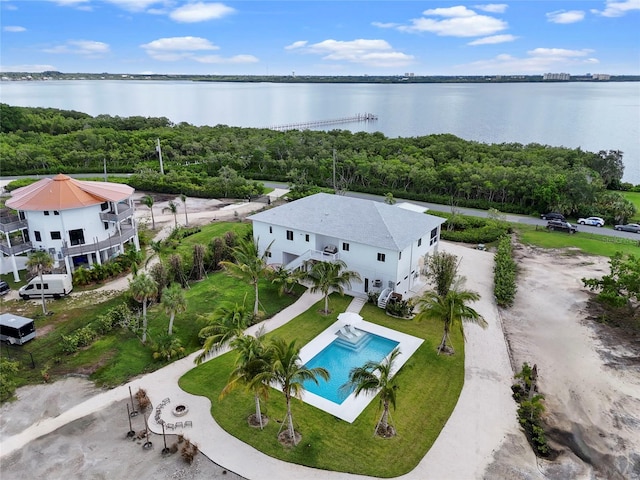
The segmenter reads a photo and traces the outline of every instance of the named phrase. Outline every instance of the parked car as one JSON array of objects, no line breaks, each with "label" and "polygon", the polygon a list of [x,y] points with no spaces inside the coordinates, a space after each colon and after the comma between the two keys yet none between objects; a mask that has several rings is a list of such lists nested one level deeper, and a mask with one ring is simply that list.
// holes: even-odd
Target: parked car
[{"label": "parked car", "polygon": [[615,224],[614,229],[620,231],[625,231],[635,233],[640,233],[640,224],[627,224],[625,225],[616,225]]},{"label": "parked car", "polygon": [[566,221],[565,217],[561,214],[559,213],[551,212],[546,214],[542,214],[541,217],[544,220],[557,220]]},{"label": "parked car", "polygon": [[547,228],[551,231],[559,230],[560,231],[565,231],[572,234],[577,232],[577,227],[568,222],[559,220],[552,220],[547,222]]},{"label": "parked car", "polygon": [[0,281],[0,296],[2,296],[6,294],[10,291],[10,287],[8,283],[5,281]]},{"label": "parked car", "polygon": [[586,218],[580,218],[578,219],[578,223],[582,225],[589,225],[593,226],[600,227],[604,226],[605,222],[602,218],[598,217],[590,217]]}]

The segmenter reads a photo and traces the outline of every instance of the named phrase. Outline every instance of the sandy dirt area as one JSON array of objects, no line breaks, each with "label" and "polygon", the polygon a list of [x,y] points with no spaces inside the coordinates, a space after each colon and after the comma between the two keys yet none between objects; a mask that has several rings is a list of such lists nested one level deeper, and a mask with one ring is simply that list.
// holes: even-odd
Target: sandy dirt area
[{"label": "sandy dirt area", "polygon": [[[580,278],[600,276],[608,271],[607,259],[568,252],[553,252],[519,246],[516,253],[520,270],[516,304],[510,309],[501,311],[503,327],[510,347],[512,364],[517,368],[525,362],[538,365],[540,391],[545,395],[547,410],[545,419],[550,429],[552,445],[560,453],[554,461],[535,459],[522,434],[505,433],[506,440],[496,446],[494,460],[483,476],[487,479],[640,479],[640,345],[637,338],[622,338],[614,331],[602,332],[603,327],[586,320],[589,294],[582,286]],[[0,477],[4,480],[23,478],[46,479],[115,479],[126,478],[183,479],[238,478],[199,454],[193,465],[187,465],[178,454],[162,457],[163,439],[161,435],[152,435],[153,448],[145,452],[142,439],[131,440],[126,437],[129,428],[125,402],[116,402],[107,407],[30,443],[19,451],[0,459]],[[57,416],[68,408],[100,392],[86,379],[71,377],[51,384],[25,387],[17,390],[18,401],[3,405],[0,411],[0,442],[44,418]],[[242,216],[264,205],[237,204],[227,208],[211,200],[187,199],[190,225],[234,218],[236,209]],[[154,210],[160,239],[170,231],[174,223],[173,215],[161,213],[164,204],[172,198],[157,198]],[[128,288],[127,278],[102,287],[106,291]],[[148,208],[141,206],[136,208],[141,220],[150,222]],[[135,431],[144,430],[143,419],[139,416],[133,419]],[[185,224],[183,205],[177,198],[179,208],[178,223]],[[468,275],[467,286],[473,288],[474,278]],[[176,441],[176,436],[167,436],[169,446]]]},{"label": "sandy dirt area", "polygon": [[517,299],[513,307],[502,312],[504,329],[511,352],[513,364],[518,368],[525,362],[538,367],[540,392],[545,396],[546,411],[545,420],[549,428],[551,444],[560,454],[554,461],[538,460],[535,470],[521,469],[522,442],[515,438],[496,453],[496,460],[487,473],[487,478],[529,478],[640,479],[640,343],[638,337],[629,337],[619,331],[587,320],[586,306],[590,295],[582,285],[581,279],[601,277],[609,271],[607,258],[579,255],[569,251],[548,251],[521,246],[516,252],[520,270]]}]

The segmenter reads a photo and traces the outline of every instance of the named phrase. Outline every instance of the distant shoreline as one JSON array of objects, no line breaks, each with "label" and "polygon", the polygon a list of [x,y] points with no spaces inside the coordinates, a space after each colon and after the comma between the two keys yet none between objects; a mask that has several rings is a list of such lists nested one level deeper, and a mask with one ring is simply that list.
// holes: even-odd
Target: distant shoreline
[{"label": "distant shoreline", "polygon": [[250,83],[310,83],[359,84],[404,84],[445,83],[583,83],[640,82],[640,75],[612,75],[603,77],[596,74],[588,74],[576,76],[561,80],[544,79],[544,75],[496,75],[474,76],[419,76],[412,74],[388,76],[333,76],[261,75],[184,75],[152,74],[67,73],[48,71],[39,73],[17,72],[3,72],[0,76],[1,81],[35,81],[80,80],[159,81],[227,82]]}]

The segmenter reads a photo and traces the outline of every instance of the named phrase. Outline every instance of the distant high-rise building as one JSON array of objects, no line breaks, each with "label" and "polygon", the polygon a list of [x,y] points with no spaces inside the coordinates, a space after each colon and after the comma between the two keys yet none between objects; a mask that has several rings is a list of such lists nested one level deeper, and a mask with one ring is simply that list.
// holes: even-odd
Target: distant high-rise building
[{"label": "distant high-rise building", "polygon": [[543,80],[563,81],[567,81],[571,79],[571,75],[567,73],[545,73],[543,76]]},{"label": "distant high-rise building", "polygon": [[594,74],[590,77],[594,80],[602,81],[606,81],[610,80],[611,76],[608,74]]}]

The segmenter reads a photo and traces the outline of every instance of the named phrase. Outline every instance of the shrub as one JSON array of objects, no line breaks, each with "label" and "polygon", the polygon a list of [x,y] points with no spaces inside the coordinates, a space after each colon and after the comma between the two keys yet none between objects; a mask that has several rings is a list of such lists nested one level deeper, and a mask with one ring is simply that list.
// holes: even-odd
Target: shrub
[{"label": "shrub", "polygon": [[396,300],[392,298],[387,303],[385,309],[387,313],[393,316],[397,317],[408,318],[412,316],[414,307],[408,300]]},{"label": "shrub", "polygon": [[12,361],[6,358],[2,357],[0,359],[0,399],[5,400],[13,396],[16,388],[16,383],[15,379],[19,369],[19,365],[18,362]]},{"label": "shrub", "polygon": [[146,390],[139,388],[135,395],[136,400],[138,403],[139,408],[141,411],[145,411],[147,407],[151,405],[151,401],[147,395]]},{"label": "shrub", "polygon": [[380,295],[380,292],[376,292],[370,291],[367,295],[367,299],[368,303],[373,303],[371,304],[377,305],[378,300]]},{"label": "shrub", "polygon": [[513,252],[510,236],[504,235],[499,242],[497,252],[494,259],[494,294],[498,305],[502,307],[509,307],[513,305],[517,289],[516,282],[517,266],[513,258]]},{"label": "shrub", "polygon": [[61,340],[61,349],[64,353],[68,354],[72,354],[78,351],[79,337],[74,333],[68,335],[62,335]]},{"label": "shrub", "polygon": [[514,376],[520,381],[512,386],[513,397],[519,404],[517,412],[519,422],[537,456],[547,456],[552,452],[548,445],[541,418],[545,408],[542,402],[544,396],[540,394],[536,394],[537,389],[536,384],[536,378],[537,374],[535,365],[533,369],[527,363],[523,363],[521,372]]}]

